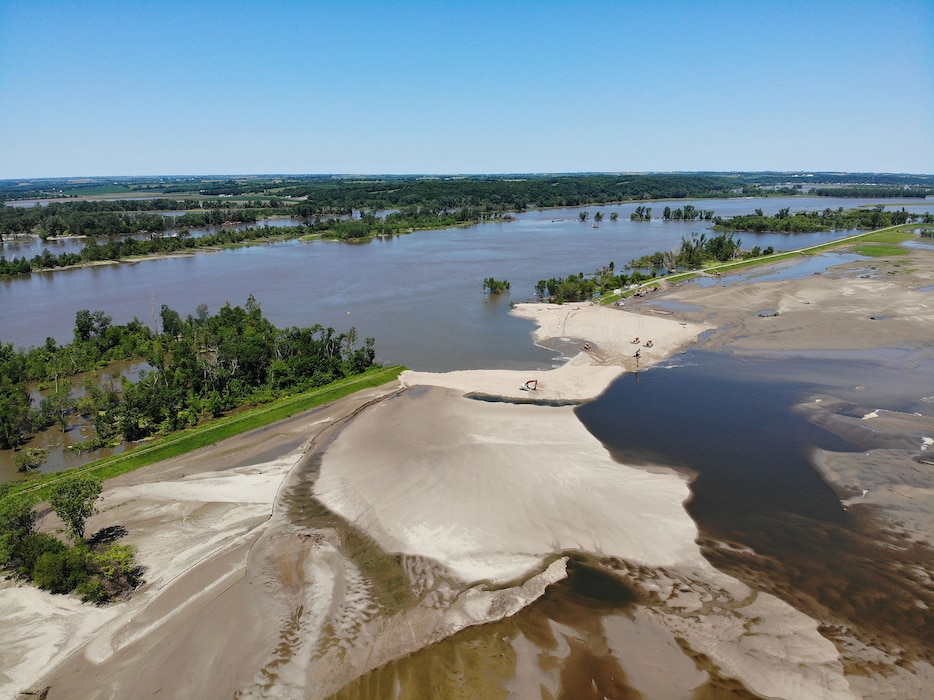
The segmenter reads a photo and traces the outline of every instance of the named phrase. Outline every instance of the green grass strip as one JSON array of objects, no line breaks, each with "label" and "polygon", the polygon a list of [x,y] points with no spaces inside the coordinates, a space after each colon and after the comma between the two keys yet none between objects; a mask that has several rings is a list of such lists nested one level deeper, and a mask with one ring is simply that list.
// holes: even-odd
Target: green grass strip
[{"label": "green grass strip", "polygon": [[906,255],[908,251],[898,245],[878,244],[867,244],[855,248],[854,252],[860,255],[877,258],[895,256]]},{"label": "green grass strip", "polygon": [[872,232],[866,235],[862,240],[864,242],[899,244],[917,237],[916,235],[909,231],[898,230],[903,227],[893,229],[885,229]]},{"label": "green grass strip", "polygon": [[152,441],[128,452],[99,460],[63,472],[39,475],[13,485],[9,494],[28,494],[35,499],[43,499],[51,485],[76,473],[92,473],[104,479],[109,478],[216,443],[223,440],[292,416],[296,414],[340,399],[362,390],[377,387],[396,380],[405,368],[399,365],[372,369],[362,374],[347,378],[316,389],[231,415],[194,428],[184,430]]}]

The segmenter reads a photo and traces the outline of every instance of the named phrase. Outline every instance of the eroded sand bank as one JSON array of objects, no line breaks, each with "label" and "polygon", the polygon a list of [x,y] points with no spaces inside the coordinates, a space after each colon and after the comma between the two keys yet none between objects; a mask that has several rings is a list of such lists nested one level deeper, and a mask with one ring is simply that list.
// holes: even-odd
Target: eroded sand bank
[{"label": "eroded sand bank", "polygon": [[487,580],[496,585],[529,575],[547,555],[571,549],[616,554],[653,567],[700,561],[695,544],[696,529],[680,504],[690,496],[686,481],[673,474],[620,468],[574,416],[571,408],[481,402],[464,398],[456,391],[433,389],[412,400],[405,396],[374,408],[347,428],[325,456],[314,492],[326,506],[368,531],[385,550],[428,557],[444,565],[466,584]]}]

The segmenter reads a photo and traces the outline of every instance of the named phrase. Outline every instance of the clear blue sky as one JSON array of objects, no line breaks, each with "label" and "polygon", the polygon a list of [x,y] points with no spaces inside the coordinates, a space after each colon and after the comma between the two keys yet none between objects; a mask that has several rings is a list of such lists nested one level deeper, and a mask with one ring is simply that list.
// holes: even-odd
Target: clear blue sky
[{"label": "clear blue sky", "polygon": [[470,173],[715,170],[811,170],[934,173],[934,4],[931,0],[730,2],[530,2],[295,1],[231,2],[0,0],[0,178],[108,175],[288,173]]}]

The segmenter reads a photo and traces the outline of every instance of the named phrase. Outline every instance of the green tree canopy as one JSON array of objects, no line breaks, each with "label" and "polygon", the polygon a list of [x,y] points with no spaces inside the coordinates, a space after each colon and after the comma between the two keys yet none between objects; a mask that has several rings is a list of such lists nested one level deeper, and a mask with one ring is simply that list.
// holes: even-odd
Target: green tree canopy
[{"label": "green tree canopy", "polygon": [[484,292],[487,292],[492,295],[497,295],[510,289],[510,283],[506,280],[498,280],[492,277],[483,279],[483,288]]},{"label": "green tree canopy", "polygon": [[54,511],[68,527],[73,540],[78,541],[84,538],[86,520],[96,512],[95,504],[102,491],[102,482],[100,478],[90,474],[78,474],[56,483],[50,488],[49,499],[50,505]]},{"label": "green tree canopy", "polygon": [[26,498],[19,496],[8,496],[0,498],[0,568],[15,562],[21,544],[27,537],[35,532],[36,516],[32,503]]}]

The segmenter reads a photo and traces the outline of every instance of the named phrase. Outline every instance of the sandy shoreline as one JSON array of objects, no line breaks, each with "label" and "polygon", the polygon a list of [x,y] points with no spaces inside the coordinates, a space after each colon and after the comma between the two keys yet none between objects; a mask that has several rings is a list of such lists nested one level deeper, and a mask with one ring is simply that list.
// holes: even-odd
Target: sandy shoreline
[{"label": "sandy shoreline", "polygon": [[[651,604],[624,618],[600,618],[594,623],[610,648],[626,649],[633,639],[650,639],[666,656],[666,679],[660,682],[650,647],[620,656],[630,686],[648,698],[687,696],[725,678],[764,698],[871,698],[894,687],[899,697],[915,697],[934,677],[930,663],[899,668],[882,650],[866,647],[847,652],[820,632],[820,621],[710,565],[695,542],[699,532],[681,504],[690,494],[687,478],[668,469],[646,469],[617,464],[565,406],[480,402],[463,397],[472,393],[546,402],[587,400],[600,394],[622,372],[649,366],[694,343],[743,351],[854,348],[929,342],[934,335],[934,298],[921,290],[934,282],[933,252],[915,251],[923,260],[911,274],[862,276],[858,269],[801,280],[705,288],[685,285],[659,296],[697,308],[664,316],[585,304],[520,304],[515,314],[537,321],[536,341],[570,337],[591,345],[558,369],[533,373],[513,371],[406,372],[400,380],[406,391],[391,399],[395,386],[372,390],[296,418],[108,482],[101,510],[88,529],[123,523],[146,568],[146,585],[128,601],[101,610],[8,581],[0,584],[0,696],[51,686],[48,698],[175,697],[325,697],[365,674],[469,628],[517,614],[567,576],[568,554],[587,553],[637,587]],[[857,463],[821,456],[825,478],[851,491],[869,486],[874,503],[893,512],[893,523],[921,535],[930,522],[930,484],[919,477],[909,488],[893,488],[910,450],[886,455],[892,468],[877,474],[880,454]],[[534,636],[518,636],[510,649],[516,660],[508,685],[517,696],[560,691],[560,674],[539,667],[545,652]],[[579,633],[551,623],[558,651]],[[932,419],[897,428],[933,438]],[[556,669],[575,656],[552,650]],[[852,673],[860,658],[876,670]],[[532,378],[539,380],[535,392],[519,388]],[[761,309],[779,310],[779,316],[761,318]]]},{"label": "sandy shoreline", "polygon": [[[518,304],[513,311],[514,315],[534,321],[537,325],[534,335],[536,341],[542,343],[552,339],[575,339],[586,343],[588,347],[559,368],[543,372],[503,370],[469,370],[441,373],[405,372],[401,378],[403,386],[437,386],[493,396],[544,401],[581,401],[597,397],[615,379],[624,372],[648,367],[660,360],[668,357],[696,339],[710,325],[675,321],[662,317],[630,313],[621,309],[584,303],[552,304]],[[537,387],[533,392],[523,389],[528,379],[537,379]]]}]

